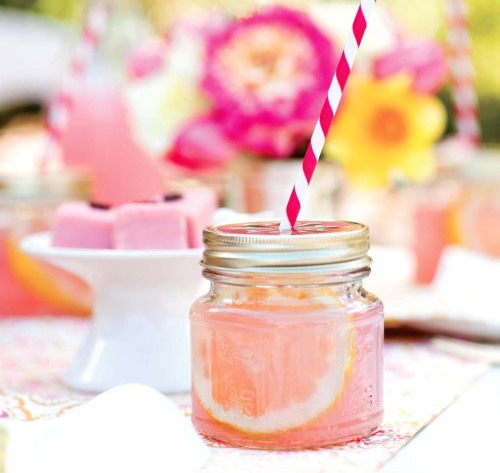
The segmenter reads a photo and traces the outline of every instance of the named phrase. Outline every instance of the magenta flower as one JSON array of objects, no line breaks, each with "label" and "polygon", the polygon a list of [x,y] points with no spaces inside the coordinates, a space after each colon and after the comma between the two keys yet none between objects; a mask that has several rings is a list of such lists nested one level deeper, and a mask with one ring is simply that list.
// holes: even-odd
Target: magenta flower
[{"label": "magenta flower", "polygon": [[324,33],[304,13],[281,7],[273,7],[260,11],[251,17],[233,22],[220,34],[209,40],[205,70],[201,85],[213,102],[223,128],[233,138],[250,151],[276,156],[289,155],[304,137],[313,126],[319,112],[338,60],[338,55],[334,46]]},{"label": "magenta flower", "polygon": [[225,133],[243,149],[250,151],[254,154],[277,158],[285,158],[293,156],[298,152],[302,153],[308,139],[312,134],[314,126],[315,120],[300,120],[292,119],[287,123],[282,124],[262,123],[258,121],[248,120],[231,120],[229,116],[219,117],[220,126],[224,129]]},{"label": "magenta flower", "polygon": [[189,169],[198,171],[211,169],[223,166],[238,156],[239,152],[238,148],[227,136],[221,128],[214,115],[206,115],[192,120],[182,127],[166,157],[170,161],[178,165]]},{"label": "magenta flower", "polygon": [[442,88],[447,78],[447,70],[445,53],[441,45],[433,41],[424,39],[405,41],[398,44],[395,48],[381,56],[374,62],[374,73],[376,78],[382,79],[400,72],[405,72],[410,74],[413,79],[413,89],[419,93],[436,93]]}]

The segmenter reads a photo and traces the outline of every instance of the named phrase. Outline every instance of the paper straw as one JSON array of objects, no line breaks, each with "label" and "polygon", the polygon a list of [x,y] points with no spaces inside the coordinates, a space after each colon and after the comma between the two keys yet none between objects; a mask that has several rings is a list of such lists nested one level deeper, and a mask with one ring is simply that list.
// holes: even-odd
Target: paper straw
[{"label": "paper straw", "polygon": [[376,0],[361,0],[352,27],[351,31],[340,59],[326,98],[321,111],[320,116],[316,123],[312,136],[302,163],[302,167],[297,178],[286,207],[286,215],[281,219],[280,232],[290,232],[295,224],[305,198],[315,169],[319,158],[324,146],[327,134],[334,119],[348,79],[366,29],[368,20],[375,5]]},{"label": "paper straw", "polygon": [[99,0],[90,4],[81,36],[78,43],[71,63],[69,72],[61,88],[49,106],[46,121],[47,144],[40,163],[40,170],[45,172],[48,168],[51,160],[51,154],[54,144],[60,143],[63,134],[67,127],[71,110],[78,87],[86,73],[89,64],[99,44],[108,23],[110,12],[109,4]]},{"label": "paper straw", "polygon": [[458,137],[475,147],[480,144],[480,132],[474,70],[469,27],[469,14],[466,0],[445,0],[445,11],[449,52],[449,64],[452,92]]}]

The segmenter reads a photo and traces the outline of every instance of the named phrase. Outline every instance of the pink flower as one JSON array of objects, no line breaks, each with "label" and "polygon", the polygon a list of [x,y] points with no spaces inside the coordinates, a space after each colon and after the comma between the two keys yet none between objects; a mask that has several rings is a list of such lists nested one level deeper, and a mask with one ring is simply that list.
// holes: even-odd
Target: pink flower
[{"label": "pink flower", "polygon": [[430,40],[421,39],[401,42],[395,48],[381,56],[374,62],[374,73],[376,77],[381,79],[400,72],[406,72],[412,75],[413,79],[413,88],[416,92],[425,93],[435,93],[443,87],[447,77],[447,71],[445,54],[442,47],[437,43]]},{"label": "pink flower", "polygon": [[205,170],[223,166],[233,159],[238,156],[239,150],[234,143],[229,140],[217,121],[216,117],[212,115],[199,117],[187,123],[179,132],[170,151],[167,154],[166,158],[176,164],[192,170]]},{"label": "pink flower", "polygon": [[285,124],[260,123],[257,121],[248,121],[245,125],[241,121],[231,122],[226,114],[225,119],[221,119],[221,125],[226,133],[231,139],[239,144],[241,148],[249,150],[256,154],[276,158],[286,158],[294,155],[298,152],[298,148],[305,147],[307,140],[311,135],[314,127],[314,121],[308,120],[291,120]]},{"label": "pink flower", "polygon": [[206,65],[202,83],[204,89],[213,102],[221,121],[228,134],[250,150],[275,156],[284,156],[292,151],[297,145],[296,141],[297,123],[309,122],[311,130],[318,115],[338,60],[338,55],[331,41],[304,13],[281,7],[273,7],[262,10],[251,17],[231,23],[222,33],[212,38],[208,43]]}]

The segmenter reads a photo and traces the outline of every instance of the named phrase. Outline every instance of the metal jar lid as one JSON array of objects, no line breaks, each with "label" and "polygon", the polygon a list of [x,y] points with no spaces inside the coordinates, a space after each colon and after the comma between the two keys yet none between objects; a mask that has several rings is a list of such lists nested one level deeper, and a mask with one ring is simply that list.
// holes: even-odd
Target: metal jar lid
[{"label": "metal jar lid", "polygon": [[206,269],[228,271],[240,271],[254,273],[336,272],[351,271],[367,267],[371,264],[371,258],[366,255],[369,249],[369,231],[367,226],[359,223],[344,221],[310,220],[299,221],[292,232],[288,234],[280,234],[278,220],[267,220],[265,221],[223,224],[206,227],[203,233],[205,247],[202,264]]}]

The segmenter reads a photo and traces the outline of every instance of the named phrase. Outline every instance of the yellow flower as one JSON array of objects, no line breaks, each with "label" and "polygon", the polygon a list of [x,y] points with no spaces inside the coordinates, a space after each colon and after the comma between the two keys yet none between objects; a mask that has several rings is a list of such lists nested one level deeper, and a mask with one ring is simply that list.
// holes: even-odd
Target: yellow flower
[{"label": "yellow flower", "polygon": [[335,160],[342,164],[348,178],[356,188],[371,189],[388,185],[396,178],[412,181],[422,181],[432,177],[435,167],[433,144],[442,134],[446,121],[445,109],[439,100],[432,96],[414,92],[411,87],[411,80],[404,73],[384,80],[377,80],[367,77],[352,77],[339,112],[328,135],[324,152],[326,158]]}]

